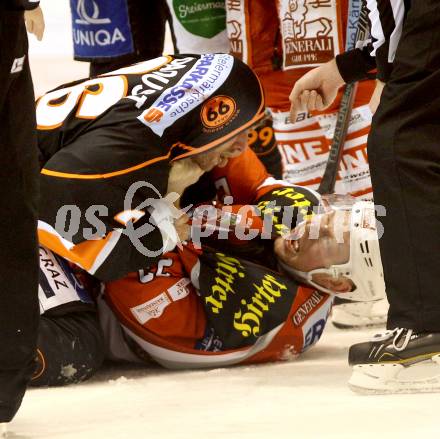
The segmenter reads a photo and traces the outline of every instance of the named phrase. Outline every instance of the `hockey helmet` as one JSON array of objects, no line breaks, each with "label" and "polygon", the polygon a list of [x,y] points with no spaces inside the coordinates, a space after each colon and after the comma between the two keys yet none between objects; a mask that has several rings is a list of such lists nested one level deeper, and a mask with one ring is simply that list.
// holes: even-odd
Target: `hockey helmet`
[{"label": "hockey helmet", "polygon": [[[332,195],[324,196],[316,216],[335,212],[339,214],[346,212],[349,216],[348,228],[349,240],[349,256],[346,262],[334,265],[329,259],[325,267],[318,268],[307,272],[298,270],[278,259],[278,261],[283,271],[321,291],[347,299],[355,301],[368,301],[377,300],[385,296],[385,287],[378,238],[377,224],[375,216],[375,207],[372,202],[364,201],[355,201],[352,197]],[[314,280],[317,274],[331,275],[335,280],[341,276],[350,279],[354,286],[351,291],[342,293],[328,288],[321,285]],[[295,228],[292,235],[286,239],[298,239],[298,230],[303,230],[305,221]],[[335,235],[343,236],[340,232]],[[324,247],[321,252],[327,251]],[[323,255],[324,259],[329,255]]]}]

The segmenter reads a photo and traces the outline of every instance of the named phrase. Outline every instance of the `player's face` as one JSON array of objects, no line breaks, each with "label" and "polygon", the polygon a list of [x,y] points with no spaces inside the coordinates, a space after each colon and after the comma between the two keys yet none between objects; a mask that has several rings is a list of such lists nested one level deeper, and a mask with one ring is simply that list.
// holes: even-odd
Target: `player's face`
[{"label": "player's face", "polygon": [[194,156],[193,159],[200,167],[200,168],[206,172],[212,170],[215,166],[222,167],[227,165],[229,159],[239,156],[245,149],[247,145],[248,131],[246,130],[230,140],[212,150]]},{"label": "player's face", "polygon": [[277,238],[274,244],[274,251],[277,257],[283,262],[293,268],[300,271],[307,272],[320,268],[328,268],[332,265],[337,265],[342,264],[348,261],[350,254],[350,212],[344,211],[332,211],[332,212],[314,216],[311,220],[304,222],[291,231],[293,232],[284,237]]}]

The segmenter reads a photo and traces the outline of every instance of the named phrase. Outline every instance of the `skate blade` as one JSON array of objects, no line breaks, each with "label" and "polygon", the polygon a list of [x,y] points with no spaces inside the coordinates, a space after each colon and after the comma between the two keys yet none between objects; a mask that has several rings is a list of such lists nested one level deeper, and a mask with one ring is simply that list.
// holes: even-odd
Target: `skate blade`
[{"label": "skate blade", "polygon": [[359,329],[380,327],[385,325],[387,319],[388,307],[388,303],[385,299],[374,302],[355,302],[336,305],[333,307],[332,312],[331,320],[334,326],[339,329]]},{"label": "skate blade", "polygon": [[342,310],[334,310],[331,319],[331,323],[338,329],[344,330],[351,329],[360,330],[370,328],[375,328],[384,327],[386,323],[387,317],[386,315],[368,316],[357,314],[348,313]]},{"label": "skate blade", "polygon": [[369,329],[380,328],[384,328],[385,326],[386,321],[384,320],[380,320],[382,321],[374,322],[370,322],[366,323],[364,322],[353,324],[342,323],[333,321],[331,322],[334,327],[340,330],[360,330]]},{"label": "skate blade", "polygon": [[440,355],[435,355],[431,359],[407,366],[390,363],[359,365],[353,366],[353,372],[348,383],[349,388],[356,393],[363,394],[430,393],[436,392],[440,392]]}]

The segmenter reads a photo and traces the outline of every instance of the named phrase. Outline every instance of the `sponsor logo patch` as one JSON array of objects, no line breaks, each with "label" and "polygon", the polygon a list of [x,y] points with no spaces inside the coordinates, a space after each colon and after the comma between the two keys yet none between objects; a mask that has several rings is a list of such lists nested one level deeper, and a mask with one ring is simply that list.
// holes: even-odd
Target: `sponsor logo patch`
[{"label": "sponsor logo patch", "polygon": [[227,15],[227,30],[230,46],[230,51],[232,55],[245,62],[248,62],[248,50],[246,37],[247,31],[246,24],[245,1],[229,1],[226,3]]},{"label": "sponsor logo patch", "polygon": [[171,302],[166,293],[165,292],[144,303],[130,309],[133,315],[140,324],[144,324],[152,318],[156,318],[162,315],[164,310]]},{"label": "sponsor logo patch", "polygon": [[173,8],[178,20],[187,31],[194,35],[210,39],[225,29],[226,14],[224,1],[193,0],[189,2],[186,0],[173,0]]},{"label": "sponsor logo patch", "polygon": [[232,119],[236,112],[236,104],[234,99],[230,97],[221,95],[222,96],[217,96],[210,99],[205,103],[203,104],[200,115],[203,125],[207,128],[218,128],[225,125]]},{"label": "sponsor logo patch", "polygon": [[167,290],[169,294],[173,301],[177,301],[182,299],[188,296],[190,292],[190,289],[186,287],[188,286],[186,285],[190,284],[190,279],[186,278],[183,278]]},{"label": "sponsor logo patch", "polygon": [[39,261],[40,261],[38,294],[40,306],[40,314],[64,304],[73,302],[94,303],[86,289],[82,284],[80,280],[68,265],[66,261],[59,257],[54,255],[51,251],[40,245],[39,252]]},{"label": "sponsor logo patch", "polygon": [[133,45],[127,7],[126,0],[113,0],[110,2],[105,2],[101,0],[70,0],[71,9],[73,21],[72,35],[73,39],[75,56],[91,58],[118,56],[133,52]]},{"label": "sponsor logo patch", "polygon": [[298,327],[308,318],[309,314],[313,312],[316,307],[321,303],[324,298],[324,296],[317,291],[316,291],[300,306],[292,317],[293,322],[294,326]]},{"label": "sponsor logo patch", "polygon": [[165,130],[178,120],[189,113],[211,96],[227,79],[233,67],[234,59],[232,56],[225,54],[203,54],[200,58],[182,77],[173,87],[165,89],[157,98],[137,119],[147,126],[157,135],[161,136]]},{"label": "sponsor logo patch", "polygon": [[25,59],[26,55],[25,55],[22,57],[14,59],[10,72],[11,74],[21,72],[23,69]]},{"label": "sponsor logo patch", "polygon": [[335,0],[293,0],[281,3],[280,15],[282,22],[282,37],[284,61],[284,68],[286,69],[317,65],[326,62],[331,59],[340,52],[337,19],[337,6]]},{"label": "sponsor logo patch", "polygon": [[151,319],[160,317],[163,313],[166,307],[167,307],[173,302],[183,299],[189,295],[191,290],[187,287],[190,283],[190,279],[186,278],[181,279],[169,288],[152,299],[146,302],[129,309],[138,322],[143,325]]},{"label": "sponsor logo patch", "polygon": [[320,308],[311,313],[301,328],[303,335],[303,346],[301,352],[305,351],[317,342],[320,338],[323,332],[331,307],[332,303],[332,299],[330,297],[326,297],[326,302],[322,304]]},{"label": "sponsor logo patch", "polygon": [[152,107],[154,108],[150,108],[144,115],[144,120],[149,123],[156,122],[160,122],[161,118],[162,118],[164,113],[160,110],[156,108]]}]

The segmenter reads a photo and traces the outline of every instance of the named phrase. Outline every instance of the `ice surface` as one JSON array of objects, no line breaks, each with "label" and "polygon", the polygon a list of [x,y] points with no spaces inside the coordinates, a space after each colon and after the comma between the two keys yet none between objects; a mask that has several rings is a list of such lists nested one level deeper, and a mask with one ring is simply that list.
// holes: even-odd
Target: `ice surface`
[{"label": "ice surface", "polygon": [[341,331],[328,326],[321,342],[297,360],[291,362],[200,371],[172,372],[157,368],[123,366],[104,369],[89,382],[64,388],[32,389],[27,392],[21,409],[9,428],[11,438],[80,439],[152,438],[201,439],[313,438],[346,439],[400,439],[422,437],[437,437],[440,431],[437,412],[440,399],[439,394],[371,396],[362,396],[351,393],[346,384],[351,371],[346,363],[348,345],[364,340],[371,335],[373,331]]},{"label": "ice surface", "polygon": [[[171,372],[158,368],[121,366],[103,370],[92,381],[71,387],[46,389],[30,389],[26,395],[21,409],[9,428],[8,438],[17,439],[114,439],[119,438],[234,439],[285,438],[372,439],[437,438],[440,433],[438,417],[440,394],[374,396],[361,396],[353,394],[346,386],[351,371],[346,363],[348,345],[365,340],[372,332],[339,331],[329,326],[320,343],[303,356],[292,362],[206,371]],[[87,76],[88,64],[72,62],[68,0],[43,0],[42,5],[46,14],[47,31],[43,43],[38,43],[31,37],[31,62],[37,95],[64,82]]]}]

